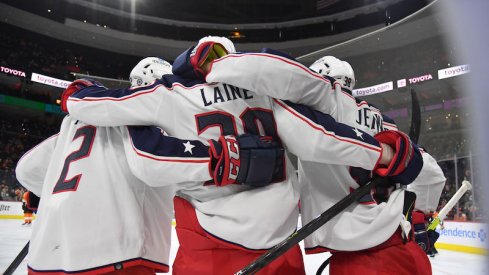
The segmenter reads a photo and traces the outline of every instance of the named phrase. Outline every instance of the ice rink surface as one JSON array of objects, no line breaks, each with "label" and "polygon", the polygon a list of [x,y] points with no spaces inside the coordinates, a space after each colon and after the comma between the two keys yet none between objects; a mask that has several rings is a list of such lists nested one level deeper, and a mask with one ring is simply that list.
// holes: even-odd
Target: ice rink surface
[{"label": "ice rink surface", "polygon": [[[433,274],[438,275],[476,275],[489,274],[487,267],[487,257],[478,255],[456,252],[445,250],[440,250],[438,255],[434,258],[430,258],[433,269]],[[16,220],[2,219],[0,222],[0,273],[4,271],[28,241],[32,227],[32,225],[28,226],[22,226],[22,220]],[[315,275],[317,269],[326,258],[326,253],[308,256],[305,256],[306,273],[309,275]],[[173,232],[172,239],[172,243],[171,260],[175,257],[178,244],[175,232]],[[20,275],[27,274],[26,265],[26,260],[24,260],[14,274]],[[326,270],[323,274],[328,274]]]}]

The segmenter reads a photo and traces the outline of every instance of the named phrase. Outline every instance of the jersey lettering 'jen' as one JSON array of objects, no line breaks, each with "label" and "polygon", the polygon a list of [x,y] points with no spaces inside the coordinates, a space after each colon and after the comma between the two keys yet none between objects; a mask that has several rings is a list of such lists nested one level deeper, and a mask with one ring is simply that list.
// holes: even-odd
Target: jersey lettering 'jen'
[{"label": "jersey lettering 'jen'", "polygon": [[360,125],[364,126],[377,132],[384,130],[383,127],[383,119],[379,112],[373,112],[375,111],[370,108],[370,106],[366,106],[365,108],[358,109],[357,112],[357,116],[356,123]]}]

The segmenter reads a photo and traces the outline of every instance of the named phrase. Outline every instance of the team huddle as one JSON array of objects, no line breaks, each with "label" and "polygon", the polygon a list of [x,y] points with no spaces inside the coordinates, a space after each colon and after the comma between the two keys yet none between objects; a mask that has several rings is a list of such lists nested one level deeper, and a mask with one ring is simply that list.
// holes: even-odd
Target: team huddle
[{"label": "team huddle", "polygon": [[[445,181],[442,171],[433,158],[422,150],[387,117],[374,106],[350,95],[356,81],[351,65],[332,56],[322,57],[308,68],[287,55],[268,49],[253,53],[239,53],[228,38],[210,36],[204,38],[177,57],[172,65],[157,57],[144,58],[130,73],[131,88],[109,89],[90,79],[77,79],[63,92],[61,106],[66,115],[59,132],[32,149],[19,160],[16,171],[19,182],[41,199],[31,238],[28,257],[28,274],[152,274],[169,271],[169,256],[171,241],[171,223],[174,216],[179,244],[177,255],[172,264],[172,274],[234,274],[295,232],[299,217],[305,225],[373,177],[385,177],[386,182],[306,238],[304,244],[306,254],[331,252],[329,274],[431,274],[431,266],[425,252],[417,243],[422,242],[429,248],[435,240],[425,232],[424,221],[436,209]],[[260,270],[257,274],[305,274],[302,250],[297,245]],[[290,159],[290,153],[298,157],[297,168]]]}]

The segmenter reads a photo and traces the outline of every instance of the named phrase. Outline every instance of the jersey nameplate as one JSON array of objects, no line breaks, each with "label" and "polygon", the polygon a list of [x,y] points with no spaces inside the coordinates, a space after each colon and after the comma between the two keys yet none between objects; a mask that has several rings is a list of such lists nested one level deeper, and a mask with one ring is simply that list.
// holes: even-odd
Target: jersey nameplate
[{"label": "jersey nameplate", "polygon": [[212,87],[210,87],[207,89],[202,88],[200,89],[202,100],[204,106],[209,106],[213,104],[240,99],[252,99],[253,97],[248,90],[239,88],[234,86],[225,84],[221,84],[213,88],[213,91],[211,91]]},{"label": "jersey nameplate", "polygon": [[358,116],[356,122],[357,123],[370,129],[376,129],[376,132],[379,132],[383,130],[382,126],[383,124],[383,120],[382,116],[375,112],[374,112],[369,108],[363,108],[358,110]]}]

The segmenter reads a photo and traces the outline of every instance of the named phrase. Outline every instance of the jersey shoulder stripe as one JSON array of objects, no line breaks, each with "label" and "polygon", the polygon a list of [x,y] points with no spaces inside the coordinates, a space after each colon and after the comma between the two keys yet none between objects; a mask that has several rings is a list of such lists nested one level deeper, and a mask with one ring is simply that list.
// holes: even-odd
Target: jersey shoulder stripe
[{"label": "jersey shoulder stripe", "polygon": [[361,130],[336,121],[334,118],[329,115],[314,110],[306,106],[286,101],[279,101],[274,99],[279,105],[304,121],[314,128],[321,131],[327,135],[338,140],[359,145],[378,152],[382,150],[378,141],[367,133]]},{"label": "jersey shoulder stripe", "polygon": [[158,87],[162,85],[158,80],[149,85],[135,88],[113,89],[108,89],[104,87],[94,86],[87,87],[80,90],[74,93],[70,96],[69,100],[79,101],[76,99],[82,99],[86,101],[111,100],[123,100],[139,95],[154,92]]}]

